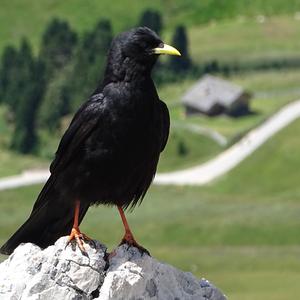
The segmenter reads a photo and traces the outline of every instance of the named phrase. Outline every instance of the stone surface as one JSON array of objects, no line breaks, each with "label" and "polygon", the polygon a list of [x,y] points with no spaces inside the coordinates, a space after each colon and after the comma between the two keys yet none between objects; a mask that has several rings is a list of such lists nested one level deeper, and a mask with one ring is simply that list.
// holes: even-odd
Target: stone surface
[{"label": "stone surface", "polygon": [[134,300],[149,299],[177,300],[181,299],[218,300],[226,300],[225,296],[214,286],[205,279],[199,280],[190,273],[183,272],[169,265],[160,262],[145,254],[141,254],[138,249],[124,245],[117,248],[113,255],[107,256],[105,246],[96,241],[85,244],[87,255],[83,255],[75,245],[66,246],[67,237],[62,237],[54,245],[42,250],[38,247],[29,243],[20,245],[9,258],[0,265],[0,300],[17,299],[42,300],[63,299],[77,300],[82,299],[97,299],[101,300],[116,299],[130,299]]},{"label": "stone surface", "polygon": [[67,237],[62,237],[54,245],[42,250],[38,247],[30,243],[20,245],[9,258],[0,265],[0,299],[34,299],[53,299],[54,295],[57,299],[90,299],[93,292],[101,286],[103,281],[106,264],[104,257],[106,253],[106,248],[95,240],[93,244],[86,244],[87,256],[82,255],[78,247],[71,245],[65,248],[67,240]]}]

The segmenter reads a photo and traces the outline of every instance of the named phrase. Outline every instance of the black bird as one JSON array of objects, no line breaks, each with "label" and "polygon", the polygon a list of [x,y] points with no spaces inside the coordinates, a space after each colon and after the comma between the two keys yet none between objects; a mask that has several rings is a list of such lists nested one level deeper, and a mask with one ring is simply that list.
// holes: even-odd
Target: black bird
[{"label": "black bird", "polygon": [[94,204],[117,205],[125,228],[125,234],[121,243],[127,243],[141,248],[134,239],[125,217],[124,210],[141,202],[149,187],[155,174],[160,154],[163,150],[167,142],[169,131],[169,115],[167,107],[159,98],[151,76],[151,71],[160,54],[180,55],[179,51],[172,47],[163,43],[156,33],[146,27],[139,27],[126,32],[122,33],[113,40],[108,55],[106,68],[103,81],[86,102],[80,107],[62,138],[58,147],[55,158],[50,166],[51,175],[39,195],[28,219],[6,243],[0,249],[1,253],[10,254],[21,242],[32,242],[43,248],[55,242],[59,237],[69,234],[69,241],[75,239],[81,250],[84,251],[83,240],[87,237],[79,231],[79,226],[89,207]]}]

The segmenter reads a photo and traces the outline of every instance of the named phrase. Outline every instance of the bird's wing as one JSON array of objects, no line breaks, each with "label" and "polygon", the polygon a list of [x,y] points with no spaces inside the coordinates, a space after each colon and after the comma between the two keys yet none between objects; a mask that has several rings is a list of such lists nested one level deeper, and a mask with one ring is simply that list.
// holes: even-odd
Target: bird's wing
[{"label": "bird's wing", "polygon": [[50,166],[51,175],[39,195],[34,205],[32,211],[31,215],[38,209],[46,204],[47,195],[51,194],[56,182],[59,171],[65,168],[79,152],[83,143],[89,136],[95,127],[100,117],[101,117],[102,103],[103,96],[100,93],[101,97],[99,97],[98,101],[93,101],[93,98],[83,104],[78,110],[73,118],[71,123],[68,129],[67,129],[60,142],[54,159]]},{"label": "bird's wing", "polygon": [[83,143],[89,136],[95,127],[101,115],[103,95],[99,93],[98,101],[94,101],[93,98],[83,104],[78,110],[73,118],[69,127],[66,131],[61,140],[57,149],[55,157],[50,166],[50,171],[51,175],[39,195],[34,205],[32,210],[32,214],[41,207],[46,204],[47,196],[53,188],[55,186],[58,172],[66,167],[79,152]]},{"label": "bird's wing", "polygon": [[103,95],[99,94],[98,98],[93,98],[88,101],[82,105],[75,115],[69,127],[66,131],[61,140],[59,145],[54,159],[50,166],[50,172],[52,173],[66,167],[71,160],[77,155],[82,146],[84,141],[89,137],[91,133],[95,128],[98,122],[101,117],[103,110]]},{"label": "bird's wing", "polygon": [[161,152],[164,150],[168,140],[169,134],[170,124],[170,120],[169,111],[166,104],[162,101],[160,99],[159,103],[160,109],[162,131],[161,142]]}]

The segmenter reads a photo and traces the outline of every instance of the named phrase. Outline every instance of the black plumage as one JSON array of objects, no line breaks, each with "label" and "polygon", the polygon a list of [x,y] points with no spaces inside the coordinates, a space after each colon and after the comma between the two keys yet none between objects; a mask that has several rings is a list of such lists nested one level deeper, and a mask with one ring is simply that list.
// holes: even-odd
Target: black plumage
[{"label": "black plumage", "polygon": [[50,167],[51,175],[36,200],[29,218],[1,249],[1,253],[10,253],[22,242],[32,242],[44,248],[53,243],[61,236],[69,234],[72,228],[74,216],[74,201],[80,202],[78,222],[80,224],[90,205],[99,204],[116,205],[124,209],[135,206],[142,200],[150,185],[155,174],[160,154],[167,142],[169,131],[169,115],[167,107],[159,98],[151,76],[151,71],[157,59],[159,53],[169,53],[156,49],[163,49],[164,45],[160,38],[152,31],[145,27],[141,27],[121,34],[113,40],[107,59],[107,65],[103,81],[87,101],[80,107],[60,142],[55,158]]}]

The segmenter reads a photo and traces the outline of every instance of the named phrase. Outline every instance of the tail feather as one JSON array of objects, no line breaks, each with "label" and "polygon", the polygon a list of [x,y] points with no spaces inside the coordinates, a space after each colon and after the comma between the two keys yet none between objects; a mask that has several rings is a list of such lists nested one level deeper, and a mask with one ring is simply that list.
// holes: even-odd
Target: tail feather
[{"label": "tail feather", "polygon": [[[51,176],[42,190],[35,203],[32,211],[28,219],[12,236],[0,249],[0,253],[10,255],[20,243],[30,242],[44,248],[54,243],[61,236],[69,234],[71,230],[73,222],[74,204],[74,199],[67,199],[64,195],[64,199],[60,199],[59,194],[55,189],[55,179]],[[88,205],[81,203],[79,218],[79,223],[81,222],[88,209]]]}]

